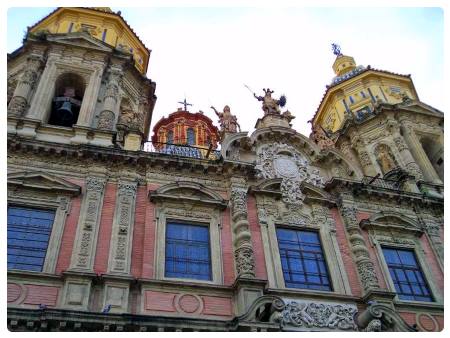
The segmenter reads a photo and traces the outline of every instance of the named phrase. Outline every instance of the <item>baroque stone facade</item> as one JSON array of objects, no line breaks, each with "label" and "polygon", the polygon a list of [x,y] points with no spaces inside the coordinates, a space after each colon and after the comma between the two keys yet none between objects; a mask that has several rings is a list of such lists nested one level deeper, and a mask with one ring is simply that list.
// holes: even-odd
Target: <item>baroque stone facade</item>
[{"label": "baroque stone facade", "polygon": [[[311,138],[299,133],[291,127],[292,114],[280,111],[285,99],[274,100],[267,88],[262,110],[252,133],[237,131],[236,127],[223,129],[220,140],[218,130],[209,119],[184,111],[158,123],[153,136],[154,143],[168,143],[174,130],[180,152],[175,153],[157,148],[145,149],[143,139],[148,135],[155,101],[155,83],[144,76],[147,67],[144,50],[127,53],[124,40],[118,47],[98,37],[106,20],[116,20],[131,34],[120,15],[105,8],[58,9],[36,26],[31,26],[23,47],[8,56],[8,234],[16,232],[15,214],[33,221],[30,211],[51,213],[53,219],[45,252],[38,268],[24,268],[23,257],[15,253],[26,244],[13,247],[8,240],[8,282],[8,328],[13,331],[359,331],[438,331],[443,329],[443,264],[443,113],[419,101],[410,78],[355,65],[353,58],[339,54],[333,67],[337,75],[313,119]],[[421,300],[399,288],[385,250],[411,255],[427,293]],[[49,114],[57,114],[51,102],[75,102],[72,96],[52,97],[67,79],[78,85],[64,92],[78,94],[80,105],[78,119],[70,127],[50,123]],[[342,118],[328,117],[336,92],[348,99],[350,87],[368,93],[345,108],[335,107]],[[57,15],[61,27],[68,28],[74,10],[81,17],[89,16],[97,26],[74,23],[73,31],[53,32],[52,23]],[[192,240],[186,227],[200,229],[208,236]],[[382,79],[384,83],[375,94],[362,86]],[[183,144],[189,127],[196,131],[195,143]],[[179,268],[196,261],[206,272]],[[129,35],[127,44],[143,46],[137,36]],[[191,251],[182,245],[187,242],[207,250]],[[178,128],[176,118],[182,116],[184,128]],[[185,227],[173,235],[174,226]],[[355,80],[356,76],[367,78],[367,82]],[[391,82],[402,88],[391,88]]]}]

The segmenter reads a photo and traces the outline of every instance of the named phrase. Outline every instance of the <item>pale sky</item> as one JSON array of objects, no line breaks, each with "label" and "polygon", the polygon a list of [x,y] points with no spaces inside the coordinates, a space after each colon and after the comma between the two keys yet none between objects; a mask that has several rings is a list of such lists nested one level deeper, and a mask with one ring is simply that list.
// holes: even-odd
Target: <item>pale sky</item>
[{"label": "pale sky", "polygon": [[[343,54],[353,56],[357,64],[402,74],[411,74],[420,100],[440,110],[444,110],[444,55],[443,38],[444,22],[442,9],[436,8],[286,8],[193,8],[124,8],[112,7],[113,11],[121,10],[123,16],[148,48],[152,50],[147,76],[156,82],[157,100],[152,119],[151,129],[160,118],[176,111],[184,97],[194,105],[188,109],[192,112],[201,110],[218,125],[216,116],[209,107],[213,104],[219,111],[227,104],[238,119],[243,131],[252,132],[257,119],[263,116],[261,105],[244,86],[245,83],[259,95],[263,94],[262,88],[272,88],[275,97],[285,94],[287,98],[286,108],[294,115],[293,126],[300,133],[309,136],[311,125],[306,122],[312,118],[334,73],[331,67],[335,59],[331,49],[331,42],[339,43]],[[50,12],[53,8],[12,8],[8,10],[7,35],[7,51],[11,52],[20,46],[26,27],[32,25]]]}]

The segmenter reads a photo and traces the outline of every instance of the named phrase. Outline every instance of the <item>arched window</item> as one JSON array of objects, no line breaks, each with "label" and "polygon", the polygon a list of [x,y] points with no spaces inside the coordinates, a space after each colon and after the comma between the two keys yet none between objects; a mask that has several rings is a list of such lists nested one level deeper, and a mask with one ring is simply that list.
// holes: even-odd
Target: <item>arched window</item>
[{"label": "arched window", "polygon": [[80,109],[84,93],[85,87],[84,81],[81,76],[71,73],[64,73],[56,80],[55,89],[55,95],[53,101],[52,109],[48,123],[54,125],[67,127],[71,127],[77,122]]},{"label": "arched window", "polygon": [[429,160],[442,181],[444,180],[444,164],[443,149],[438,142],[428,137],[423,137],[420,141],[423,149]]},{"label": "arched window", "polygon": [[173,132],[171,129],[169,132],[168,130],[167,137],[167,142],[165,143],[172,144],[173,144]]},{"label": "arched window", "polygon": [[195,132],[193,128],[188,128],[187,131],[187,144],[190,145],[195,145]]}]

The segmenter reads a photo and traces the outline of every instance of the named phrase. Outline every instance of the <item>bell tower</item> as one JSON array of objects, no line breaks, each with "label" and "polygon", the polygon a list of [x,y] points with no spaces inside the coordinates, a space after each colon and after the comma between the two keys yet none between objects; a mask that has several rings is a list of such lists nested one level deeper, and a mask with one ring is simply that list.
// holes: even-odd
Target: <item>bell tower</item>
[{"label": "bell tower", "polygon": [[29,28],[22,47],[8,55],[8,130],[21,136],[38,140],[74,144],[88,144],[100,146],[123,148],[127,150],[140,150],[148,134],[154,105],[156,100],[155,91],[156,84],[146,76],[151,51],[147,48],[122,17],[120,13],[104,7],[88,8],[66,8],[60,7]]}]

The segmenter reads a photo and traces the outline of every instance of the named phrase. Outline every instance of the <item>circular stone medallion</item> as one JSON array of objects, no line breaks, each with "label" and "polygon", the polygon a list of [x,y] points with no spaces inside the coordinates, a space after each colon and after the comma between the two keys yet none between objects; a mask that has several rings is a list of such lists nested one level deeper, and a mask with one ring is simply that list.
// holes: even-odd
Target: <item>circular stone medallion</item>
[{"label": "circular stone medallion", "polygon": [[299,173],[299,171],[297,165],[294,160],[288,157],[280,157],[275,159],[274,160],[274,168],[277,175],[286,178],[297,178]]}]

